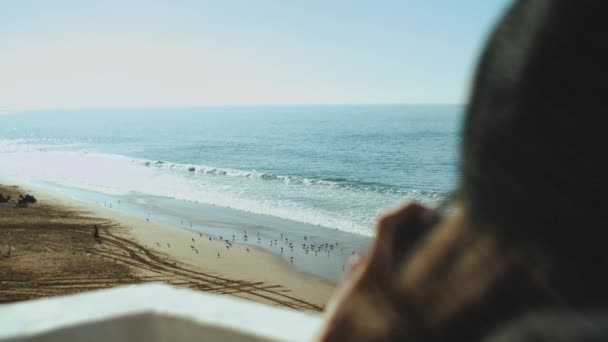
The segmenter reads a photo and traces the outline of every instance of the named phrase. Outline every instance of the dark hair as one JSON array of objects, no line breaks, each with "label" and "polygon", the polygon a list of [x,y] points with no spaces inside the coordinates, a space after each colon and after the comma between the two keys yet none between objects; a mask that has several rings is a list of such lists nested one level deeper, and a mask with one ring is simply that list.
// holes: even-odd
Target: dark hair
[{"label": "dark hair", "polygon": [[462,173],[460,192],[478,226],[494,227],[502,239],[516,243],[542,243],[545,247],[560,251],[574,247],[579,252],[601,252],[608,241],[608,216],[605,210],[608,193],[607,142],[607,128],[603,125],[607,95],[604,89],[607,82],[608,18],[602,1],[588,0],[567,1],[531,0],[516,2],[497,27],[485,49],[479,63],[463,132]]},{"label": "dark hair", "polygon": [[[458,197],[465,207],[468,228],[453,235],[453,241],[449,253],[433,250],[433,244],[422,245],[414,260],[421,260],[442,252],[442,258],[429,259],[424,270],[451,290],[449,298],[422,306],[428,311],[428,307],[446,307],[447,302],[465,298],[446,318],[431,319],[432,326],[447,340],[462,341],[477,340],[485,333],[526,313],[542,310],[594,310],[608,308],[608,278],[604,274],[608,261],[605,251],[608,241],[608,215],[604,208],[608,194],[606,129],[603,125],[604,97],[603,83],[608,81],[607,64],[606,13],[602,1],[586,0],[523,0],[515,3],[498,24],[485,47],[477,69],[463,131],[461,177]],[[471,279],[465,284],[453,284],[459,273],[478,275],[480,280]],[[440,297],[440,293],[427,290],[421,298]],[[476,297],[468,300],[469,288],[477,288]],[[444,266],[460,262],[464,267]],[[425,279],[421,271],[417,279]]]},{"label": "dark hair", "polygon": [[[386,216],[379,224],[378,234],[365,267],[348,289],[351,302],[334,315],[330,324],[342,324],[335,332],[346,334],[363,331],[344,328],[365,318],[365,304],[384,314],[385,339],[423,341],[476,341],[493,334],[505,324],[534,312],[590,313],[608,308],[608,278],[604,276],[605,266],[597,263],[607,259],[604,251],[608,241],[607,215],[604,211],[604,196],[608,196],[608,169],[603,162],[605,151],[601,84],[608,82],[605,31],[603,3],[597,0],[530,0],[516,2],[499,23],[486,46],[477,69],[463,134],[461,185],[455,194],[455,211],[438,221],[415,205],[402,208],[401,213]],[[401,223],[407,210],[421,219]],[[509,328],[497,338],[515,336]],[[535,332],[521,325],[518,333]],[[577,326],[568,331],[579,333]],[[361,300],[366,297],[382,301]]]}]

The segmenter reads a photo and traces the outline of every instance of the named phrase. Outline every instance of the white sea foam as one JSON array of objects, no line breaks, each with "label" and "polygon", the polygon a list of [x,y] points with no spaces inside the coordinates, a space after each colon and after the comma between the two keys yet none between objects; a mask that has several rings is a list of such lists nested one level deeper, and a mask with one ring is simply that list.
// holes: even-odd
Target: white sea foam
[{"label": "white sea foam", "polygon": [[390,194],[408,196],[426,197],[431,198],[435,197],[439,198],[444,196],[444,193],[435,191],[411,190],[400,189],[386,185],[349,182],[344,179],[338,181],[321,179],[313,179],[304,177],[284,175],[278,175],[270,173],[259,172],[255,170],[241,170],[229,168],[224,168],[195,164],[187,164],[161,161],[133,159],[132,162],[152,168],[175,170],[196,174],[232,177],[238,177],[279,182],[286,184],[295,184],[309,186],[321,186],[340,189],[345,189],[359,191],[371,191],[386,194]]},{"label": "white sea foam", "polygon": [[76,148],[80,144],[70,143],[63,143],[59,141],[48,139],[43,140],[37,139],[0,139],[0,153],[18,153],[39,151]]},{"label": "white sea foam", "polygon": [[[137,159],[126,156],[78,151],[59,151],[56,145],[30,144],[26,141],[14,141],[0,140],[0,176],[22,179],[26,181],[43,181],[71,187],[113,195],[123,195],[133,193],[165,197],[222,206],[258,214],[269,215],[364,235],[372,235],[374,221],[378,213],[392,203],[409,196],[399,191],[391,196],[389,191],[378,186],[354,185],[343,182],[310,179],[292,176],[274,175],[253,170],[248,171],[208,166]],[[420,193],[413,192],[408,195],[412,198],[420,197]],[[368,203],[376,203],[377,207],[371,208]]]},{"label": "white sea foam", "polygon": [[[121,156],[82,152],[50,151],[41,150],[37,147],[28,146],[16,148],[4,149],[0,154],[2,162],[1,176],[19,179],[26,181],[41,181],[50,182],[65,186],[114,195],[122,195],[134,193],[166,197],[227,207],[254,213],[273,216],[363,234],[369,233],[368,229],[346,217],[320,209],[281,199],[272,199],[272,196],[249,198],[242,196],[244,192],[235,187],[224,184],[215,184],[194,179],[175,172],[167,172],[163,169],[175,169],[176,165],[159,168],[148,168],[130,158]],[[228,174],[229,169],[218,172]],[[240,172],[236,169],[233,174]]]}]

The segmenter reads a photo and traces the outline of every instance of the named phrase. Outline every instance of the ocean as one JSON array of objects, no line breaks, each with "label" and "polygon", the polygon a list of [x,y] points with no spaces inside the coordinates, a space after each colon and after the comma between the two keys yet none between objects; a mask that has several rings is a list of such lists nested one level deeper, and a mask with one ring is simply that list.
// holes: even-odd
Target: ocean
[{"label": "ocean", "polygon": [[[457,178],[459,141],[463,107],[458,105],[307,105],[301,106],[217,107],[182,109],[37,110],[0,115],[0,179],[13,179],[59,189],[80,198],[105,204],[122,197],[125,209],[140,216],[157,214],[167,223],[179,222],[189,228],[207,225],[209,229],[224,229],[226,221],[249,222],[253,216],[259,226],[290,227],[294,230],[328,230],[362,237],[363,241],[373,236],[375,220],[383,212],[409,200],[415,200],[431,205],[437,204],[456,186]],[[208,216],[206,220],[196,220],[202,211]]]}]

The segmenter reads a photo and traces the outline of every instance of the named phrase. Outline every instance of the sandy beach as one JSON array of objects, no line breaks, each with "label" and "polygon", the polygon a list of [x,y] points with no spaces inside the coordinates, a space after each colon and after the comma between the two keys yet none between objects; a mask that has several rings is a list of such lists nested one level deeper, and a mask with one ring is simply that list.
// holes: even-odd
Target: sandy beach
[{"label": "sandy beach", "polygon": [[[216,237],[164,224],[75,200],[60,193],[20,184],[20,187],[0,185],[0,193],[9,194],[14,200],[20,194],[30,193],[39,201],[24,208],[16,208],[13,203],[0,203],[0,302],[8,302],[144,282],[158,281],[215,293],[225,294],[269,304],[305,310],[321,311],[336,286],[322,278],[297,271],[284,259],[251,245],[222,241]],[[100,243],[93,238],[94,224],[99,227]]]}]

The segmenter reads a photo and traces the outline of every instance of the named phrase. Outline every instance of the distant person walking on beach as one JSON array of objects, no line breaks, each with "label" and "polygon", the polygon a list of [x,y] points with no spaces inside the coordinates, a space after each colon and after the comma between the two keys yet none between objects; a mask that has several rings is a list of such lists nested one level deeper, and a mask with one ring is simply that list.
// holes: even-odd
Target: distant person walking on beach
[{"label": "distant person walking on beach", "polygon": [[93,236],[96,242],[101,243],[100,235],[99,234],[99,230],[97,225],[94,225],[94,231]]}]

